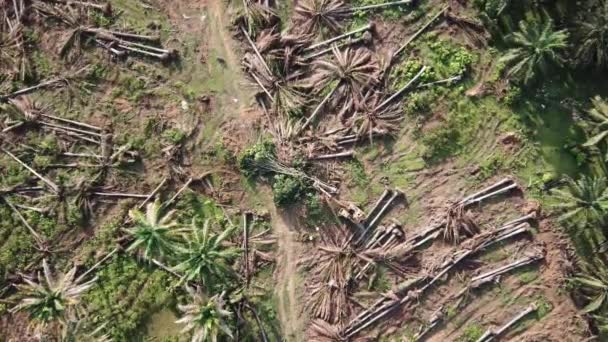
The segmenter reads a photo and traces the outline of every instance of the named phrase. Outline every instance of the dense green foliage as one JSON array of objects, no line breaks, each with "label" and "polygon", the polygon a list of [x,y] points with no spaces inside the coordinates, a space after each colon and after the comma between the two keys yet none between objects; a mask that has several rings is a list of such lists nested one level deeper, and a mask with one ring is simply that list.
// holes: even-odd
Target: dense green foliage
[{"label": "dense green foliage", "polygon": [[581,40],[576,49],[575,61],[580,65],[585,66],[590,66],[600,70],[605,70],[608,66],[608,1],[604,0],[599,0],[595,5],[590,7],[586,14],[585,12],[577,23],[576,32],[576,38]]},{"label": "dense green foliage", "polygon": [[275,203],[279,206],[285,206],[297,203],[305,196],[309,189],[305,181],[299,178],[286,175],[280,174],[275,176],[274,175],[272,187],[273,195]]},{"label": "dense green foliage", "polygon": [[521,80],[523,83],[528,84],[536,77],[540,75],[547,75],[551,66],[561,66],[563,62],[561,54],[567,47],[568,34],[566,30],[562,30],[556,31],[552,20],[547,18],[542,22],[533,19],[520,21],[519,26],[519,31],[514,33],[507,38],[512,47],[506,53],[500,60],[508,65],[507,75]]},{"label": "dense green foliage", "polygon": [[97,272],[98,279],[95,287],[83,297],[83,302],[87,304],[87,310],[95,323],[99,326],[106,324],[104,329],[114,340],[126,341],[138,335],[138,330],[142,328],[145,321],[152,313],[170,304],[172,300],[171,291],[176,280],[165,272],[152,266],[137,263],[134,259],[128,256],[115,256],[111,261]]},{"label": "dense green foliage", "polygon": [[275,147],[273,142],[269,140],[264,140],[248,148],[241,153],[238,158],[238,166],[242,173],[247,177],[254,177],[264,175],[268,172],[260,169],[257,165],[262,162],[275,155]]}]

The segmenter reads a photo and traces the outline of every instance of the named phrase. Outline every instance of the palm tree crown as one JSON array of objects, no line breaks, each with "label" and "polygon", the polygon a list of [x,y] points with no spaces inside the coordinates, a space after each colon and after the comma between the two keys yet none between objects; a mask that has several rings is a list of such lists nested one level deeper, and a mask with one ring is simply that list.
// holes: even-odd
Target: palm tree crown
[{"label": "palm tree crown", "polygon": [[604,101],[601,97],[597,96],[592,99],[592,109],[588,111],[589,123],[592,126],[593,136],[583,145],[588,147],[595,145],[604,140],[608,135],[608,102]]},{"label": "palm tree crown", "polygon": [[589,16],[578,23],[577,27],[581,42],[576,52],[576,62],[580,65],[593,65],[599,69],[608,67],[608,1],[600,1],[596,10],[589,10]]},{"label": "palm tree crown", "polygon": [[160,202],[158,200],[153,203],[148,204],[146,210],[145,214],[138,210],[130,210],[129,215],[135,223],[134,227],[125,229],[125,231],[135,239],[128,248],[127,251],[138,250],[143,250],[143,255],[146,259],[157,257],[163,257],[172,253],[178,238],[177,234],[183,230],[175,229],[178,225],[173,217],[175,212],[173,210],[163,214]]},{"label": "palm tree crown", "polygon": [[182,331],[192,333],[192,342],[196,342],[211,341],[216,342],[220,333],[222,333],[232,338],[232,333],[228,325],[227,321],[233,314],[224,308],[224,293],[207,298],[203,295],[200,289],[194,290],[190,288],[186,288],[191,297],[191,303],[184,305],[178,305],[178,309],[184,314],[176,323],[186,324]]},{"label": "palm tree crown", "polygon": [[24,310],[30,312],[30,317],[43,327],[52,322],[57,321],[65,325],[69,321],[74,319],[74,314],[80,299],[81,295],[94,285],[96,278],[83,283],[79,278],[75,279],[76,267],[72,268],[69,272],[55,276],[54,277],[45,259],[43,261],[43,275],[39,273],[37,277],[37,282],[32,279],[24,278],[25,283],[17,285],[21,299],[19,304],[10,311],[15,312]]},{"label": "palm tree crown", "polygon": [[556,189],[554,197],[557,203],[552,206],[564,212],[560,217],[560,220],[568,222],[578,228],[584,228],[591,225],[604,223],[608,207],[608,186],[604,177],[593,177],[583,176],[580,180],[576,181],[571,178],[566,178],[566,189]]},{"label": "palm tree crown", "polygon": [[187,246],[179,249],[183,261],[177,265],[174,269],[178,272],[183,274],[182,281],[200,281],[207,289],[215,284],[215,280],[224,278],[234,273],[230,267],[230,262],[239,255],[239,248],[227,247],[222,244],[233,231],[235,227],[231,226],[218,235],[210,231],[211,225],[210,219],[206,219],[202,228],[196,226],[196,220],[193,220],[190,234],[187,240]]},{"label": "palm tree crown", "polygon": [[572,279],[580,288],[583,295],[589,302],[582,310],[586,313],[590,313],[608,307],[608,270],[604,264],[598,265],[587,263],[581,263],[581,268],[582,272]]},{"label": "palm tree crown", "polygon": [[519,26],[519,31],[512,34],[508,39],[513,46],[501,59],[508,67],[507,75],[520,78],[525,83],[530,83],[539,72],[546,73],[550,64],[554,64],[561,65],[562,59],[559,52],[567,47],[568,32],[565,30],[554,31],[553,20],[547,19],[543,22],[539,22],[527,20],[520,21]]}]

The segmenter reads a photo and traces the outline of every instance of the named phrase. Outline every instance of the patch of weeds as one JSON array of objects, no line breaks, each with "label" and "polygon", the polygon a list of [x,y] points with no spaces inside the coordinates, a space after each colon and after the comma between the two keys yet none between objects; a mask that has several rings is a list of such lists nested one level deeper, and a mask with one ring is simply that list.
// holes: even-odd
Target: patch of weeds
[{"label": "patch of weeds", "polygon": [[305,180],[295,177],[289,176],[282,174],[277,174],[273,179],[272,189],[274,201],[277,205],[282,207],[295,204],[302,200],[309,191],[309,187]]},{"label": "patch of weeds", "polygon": [[480,163],[479,168],[479,172],[477,176],[479,180],[484,180],[489,178],[495,175],[503,166],[504,161],[504,157],[499,154],[493,154],[493,155],[485,159]]},{"label": "patch of weeds", "polygon": [[533,282],[538,279],[539,275],[538,271],[531,267],[530,268],[526,268],[523,272],[521,272],[518,276],[519,281],[523,284],[528,284]]},{"label": "patch of weeds", "polygon": [[48,167],[52,162],[53,160],[51,157],[43,155],[36,155],[33,160],[33,165],[35,169],[44,169]]},{"label": "patch of weeds", "polygon": [[375,271],[374,276],[369,279],[368,289],[380,293],[385,293],[391,289],[391,282],[387,274],[386,270],[382,267],[376,267]]},{"label": "patch of weeds", "polygon": [[306,222],[309,227],[319,226],[334,220],[333,214],[324,205],[317,194],[312,192],[308,192],[305,197],[304,201],[306,208]]},{"label": "patch of weeds", "polygon": [[[397,90],[403,87],[419,73],[424,64],[423,60],[412,58],[400,64],[393,69],[389,80],[393,90]],[[421,84],[433,81],[437,79],[435,72],[431,68],[427,68],[420,77],[418,82]]]},{"label": "patch of weeds", "polygon": [[478,322],[474,322],[469,324],[464,328],[464,329],[463,333],[455,340],[458,342],[474,342],[476,341],[484,334],[485,330]]},{"label": "patch of weeds", "polygon": [[40,50],[34,50],[31,55],[31,61],[34,69],[38,78],[42,79],[48,76],[53,74],[54,70],[52,61],[47,57],[46,53]]},{"label": "patch of weeds", "polygon": [[185,140],[186,136],[186,132],[180,129],[176,128],[172,128],[165,130],[162,134],[162,138],[169,143],[173,145],[177,145],[181,143]]},{"label": "patch of weeds", "polygon": [[236,161],[236,156],[229,150],[226,147],[222,142],[217,142],[214,146],[213,150],[211,151],[211,155],[215,157],[225,163],[230,164],[235,163]]},{"label": "patch of weeds", "polygon": [[95,324],[106,325],[105,331],[114,339],[123,341],[134,340],[141,334],[143,325],[150,314],[169,304],[172,298],[170,291],[174,282],[170,275],[161,270],[156,270],[152,267],[139,265],[131,257],[115,255],[107,265],[97,271],[98,280],[93,288],[85,294],[83,300],[87,305]]},{"label": "patch of weeds", "polygon": [[454,305],[448,305],[447,309],[446,310],[446,320],[448,320],[448,321],[455,317],[458,313],[457,307]]},{"label": "patch of weeds", "polygon": [[359,160],[353,159],[346,164],[346,167],[349,173],[350,182],[355,185],[361,188],[364,188],[368,186],[370,181],[365,171],[364,166]]},{"label": "patch of weeds", "polygon": [[48,154],[53,154],[57,153],[58,150],[59,152],[59,146],[57,137],[54,135],[51,134],[44,136],[39,142],[37,147],[40,148],[41,152]]},{"label": "patch of weeds", "polygon": [[442,125],[432,129],[425,133],[422,138],[422,144],[424,145],[425,149],[423,153],[423,158],[432,163],[437,162],[451,156],[461,149],[459,142],[461,138],[461,133],[457,126],[449,120]]},{"label": "patch of weeds", "polygon": [[455,45],[454,43],[446,40],[439,39],[435,39],[427,44],[429,51],[428,57],[430,57],[434,71],[438,77],[445,78],[457,75],[462,74],[468,70],[473,62],[475,62],[477,58],[464,47]]},{"label": "patch of weeds", "polygon": [[95,63],[97,64],[94,64],[89,68],[86,76],[86,80],[90,83],[95,84],[99,83],[105,79],[107,75],[108,71],[108,68],[104,65],[100,63]]},{"label": "patch of weeds", "polygon": [[543,296],[539,297],[535,300],[535,301],[537,308],[536,314],[536,318],[539,320],[543,318],[551,312],[553,308],[553,305],[549,302],[547,298]]},{"label": "patch of weeds", "polygon": [[135,102],[141,99],[144,95],[146,87],[146,83],[143,79],[129,75],[125,73],[120,76],[117,82],[120,85],[112,90],[112,97],[116,98],[119,97],[124,96],[131,101]]},{"label": "patch of weeds", "polygon": [[431,109],[431,105],[437,97],[437,92],[429,90],[422,90],[410,93],[407,98],[404,105],[404,110],[405,114],[411,117],[426,116],[430,113]]}]

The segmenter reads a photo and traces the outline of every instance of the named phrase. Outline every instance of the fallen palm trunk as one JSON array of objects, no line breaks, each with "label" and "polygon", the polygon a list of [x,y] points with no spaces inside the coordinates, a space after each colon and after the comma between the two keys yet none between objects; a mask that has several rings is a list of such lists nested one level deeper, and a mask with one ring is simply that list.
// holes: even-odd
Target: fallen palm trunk
[{"label": "fallen palm trunk", "polygon": [[10,157],[22,166],[39,179],[50,187],[55,193],[59,193],[59,186],[58,186],[53,182],[39,173],[10,152],[2,147],[0,147],[1,150]]},{"label": "fallen palm trunk", "polygon": [[363,231],[355,243],[357,245],[363,241],[366,237],[369,231],[377,224],[384,214],[386,212],[396,199],[404,195],[400,190],[396,189],[392,191],[392,195],[386,202],[378,212],[374,218],[370,222],[365,221],[364,225],[364,229]]},{"label": "fallen palm trunk", "polygon": [[369,222],[369,221],[371,217],[379,207],[384,200],[389,196],[392,191],[389,189],[385,189],[373,206],[368,213],[365,218],[363,222]]},{"label": "fallen palm trunk", "polygon": [[157,187],[144,199],[144,201],[137,206],[138,209],[142,209],[160,190],[164,185],[167,181],[167,179],[168,178],[164,177]]},{"label": "fallen palm trunk", "polygon": [[141,35],[123,32],[109,30],[97,29],[91,29],[86,32],[93,33],[100,33],[117,37],[127,38],[129,39],[147,41],[152,42],[156,42],[156,43],[160,42],[160,37],[158,36],[153,36]]},{"label": "fallen palm trunk", "polygon": [[497,330],[488,329],[480,338],[475,341],[478,342],[489,342],[495,340],[502,335],[509,329],[516,324],[525,317],[533,312],[537,311],[537,307],[535,303],[532,303],[524,310],[518,314],[511,320]]},{"label": "fallen palm trunk", "polygon": [[105,16],[110,17],[112,14],[112,7],[110,3],[104,4],[93,3],[80,1],[73,1],[55,0],[50,1],[50,2],[62,4],[70,6],[77,6],[97,10],[104,14]]},{"label": "fallen palm trunk", "polygon": [[[121,38],[126,38],[156,42],[160,39],[158,37],[146,36],[99,29],[83,28],[81,32],[94,35],[96,41],[105,48],[118,55],[120,55],[120,50],[116,49],[117,48],[145,55],[151,57],[157,58],[164,61],[174,58],[178,53],[174,50],[169,50],[134,42],[128,41]],[[101,41],[107,41],[110,43],[106,44],[102,43]]]},{"label": "fallen palm trunk", "polygon": [[375,305],[376,309],[372,312],[370,309],[366,310],[359,316],[353,320],[342,330],[341,335],[346,338],[350,338],[388,315],[397,308],[405,304],[416,300],[437,281],[465,259],[493,245],[530,230],[527,222],[507,229],[500,229],[496,231],[483,234],[469,241],[470,248],[465,247],[453,253],[452,258],[445,261],[441,267],[440,271],[433,276],[426,276],[417,283],[425,283],[421,288],[407,292],[409,293],[400,299],[388,295],[384,297],[392,299],[381,299],[386,302],[381,305]]},{"label": "fallen palm trunk", "polygon": [[501,191],[505,186],[507,187],[512,185],[516,183],[510,178],[504,178],[498,182],[475,193],[465,198],[458,203],[458,205],[467,205],[474,202],[479,202],[479,198],[489,193],[494,194],[498,191]]},{"label": "fallen palm trunk", "polygon": [[444,83],[450,84],[462,80],[463,76],[462,74],[460,74],[444,79],[435,81],[422,84],[416,87],[416,89],[428,88],[435,85],[442,84],[446,84]]},{"label": "fallen palm trunk", "polygon": [[101,137],[101,133],[93,132],[76,128],[68,127],[70,126],[65,126],[57,125],[43,121],[40,121],[41,124],[52,128],[61,129],[67,131],[93,136],[97,137]]},{"label": "fallen palm trunk", "polygon": [[422,75],[427,68],[426,66],[423,66],[415,76],[405,85],[395,93],[392,95],[387,99],[378,105],[374,110],[375,112],[379,112],[380,111],[398,97],[402,95],[405,91],[411,87],[413,83],[415,83]]},{"label": "fallen palm trunk", "polygon": [[44,243],[44,239],[34,230],[21,213],[14,205],[14,204],[4,197],[1,197],[1,198],[17,216],[18,218],[28,230],[33,237],[37,245],[38,245],[39,249],[43,249]]},{"label": "fallen palm trunk", "polygon": [[[510,264],[498,268],[472,278],[469,282],[469,284],[460,290],[456,295],[449,298],[449,301],[459,301],[469,292],[474,289],[477,289],[489,283],[498,281],[502,275],[509,273],[517,269],[531,264],[539,260],[544,259],[544,251],[541,253],[535,253],[535,254],[518,260]],[[420,340],[433,330],[437,326],[444,321],[447,312],[443,310],[444,305],[440,305],[442,306],[437,310],[435,312],[429,320],[425,329],[418,333],[415,337],[416,341]],[[461,305],[457,304],[457,308],[461,307]]]},{"label": "fallen palm trunk", "polygon": [[[379,247],[386,249],[390,247],[396,239],[403,235],[403,233],[397,224],[394,223],[383,231],[373,237],[367,245],[366,243],[366,249],[371,249]],[[355,276],[355,280],[359,280],[364,276],[366,272],[372,265],[372,261],[368,261],[359,271]],[[387,235],[389,238],[383,242],[382,241]]]},{"label": "fallen palm trunk", "polygon": [[324,160],[328,159],[345,158],[349,158],[354,156],[355,152],[351,150],[351,151],[340,152],[338,153],[321,155],[313,156],[308,159],[313,160]]},{"label": "fallen palm trunk", "polygon": [[95,42],[101,47],[109,52],[113,55],[118,58],[124,58],[127,54],[127,52],[122,50],[117,49],[112,46],[114,45],[112,42],[108,43],[104,43],[104,42],[97,39],[95,39]]},{"label": "fallen palm trunk", "polygon": [[373,29],[374,25],[372,22],[361,27],[346,33],[312,45],[304,49],[303,52],[309,52],[323,46],[329,45],[335,42],[352,36],[362,32],[368,31]]},{"label": "fallen palm trunk", "polygon": [[193,177],[190,177],[184,184],[170,200],[166,202],[164,206],[167,207],[173,203],[190,185],[193,181],[194,180]]},{"label": "fallen palm trunk", "polygon": [[260,52],[251,38],[244,27],[240,26],[241,30],[246,38],[247,41],[254,51],[256,55],[262,63],[269,75],[273,75],[273,74],[271,70],[262,56]]},{"label": "fallen palm trunk", "polygon": [[142,198],[147,199],[149,195],[143,194],[123,193],[116,193],[96,192],[92,192],[91,194],[96,196],[105,197],[129,198]]},{"label": "fallen palm trunk", "polygon": [[119,251],[119,250],[118,246],[110,252],[97,262],[90,268],[85,272],[77,278],[76,282],[83,279],[89,274],[91,273],[102,264],[110,258]]},{"label": "fallen palm trunk", "polygon": [[408,5],[413,4],[413,0],[398,0],[400,1],[396,1],[376,4],[362,6],[354,7],[349,8],[342,12],[349,13],[353,13],[359,11],[367,11],[375,9],[379,9],[389,7],[403,5]]},{"label": "fallen palm trunk", "polygon": [[[333,46],[328,48],[327,48],[317,52],[307,55],[301,58],[305,61],[308,61],[315,58],[322,56],[333,51]],[[357,44],[366,40],[366,38],[364,37],[359,37],[354,39],[350,39],[345,42],[339,44],[335,44],[333,45],[337,48],[341,48],[343,47]]]},{"label": "fallen palm trunk", "polygon": [[320,112],[322,108],[338,89],[341,83],[340,81],[329,93],[328,93],[316,107],[311,114],[305,121],[302,126],[300,126],[296,133],[296,136],[315,120],[316,117]]},{"label": "fallen palm trunk", "polygon": [[402,45],[399,48],[392,56],[394,61],[405,49],[406,49],[408,45],[424,32],[428,27],[430,27],[433,22],[446,12],[449,8],[449,6],[446,6],[436,14],[413,35]]},{"label": "fallen palm trunk", "polygon": [[42,113],[40,115],[49,119],[66,123],[70,124],[98,132],[101,132],[102,129],[99,127],[80,122],[79,121],[71,120],[55,116]]},{"label": "fallen palm trunk", "polygon": [[86,136],[81,135],[81,134],[59,128],[47,126],[43,126],[42,128],[43,130],[47,130],[58,133],[64,134],[71,137],[78,138],[78,139],[99,145],[101,144],[99,140],[93,139]]},{"label": "fallen palm trunk", "polygon": [[243,251],[243,259],[245,274],[246,284],[247,288],[249,284],[249,248],[248,250],[249,244],[249,238],[248,219],[247,221],[248,216],[247,213],[243,213],[242,217],[243,219],[243,241],[242,245]]},{"label": "fallen palm trunk", "polygon": [[12,98],[30,93],[36,90],[57,85],[57,84],[62,83],[67,84],[66,78],[56,78],[51,80],[45,81],[33,86],[18,90],[14,92],[4,95],[0,95],[0,102],[3,102],[7,100]]}]

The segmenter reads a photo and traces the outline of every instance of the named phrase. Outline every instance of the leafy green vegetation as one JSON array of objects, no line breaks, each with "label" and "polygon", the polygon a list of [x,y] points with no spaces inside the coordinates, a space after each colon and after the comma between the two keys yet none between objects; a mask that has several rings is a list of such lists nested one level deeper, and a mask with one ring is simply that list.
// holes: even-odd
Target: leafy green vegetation
[{"label": "leafy green vegetation", "polygon": [[296,177],[280,174],[273,177],[272,189],[275,203],[280,206],[285,206],[298,203],[303,199],[309,190],[309,188],[305,181]]}]

